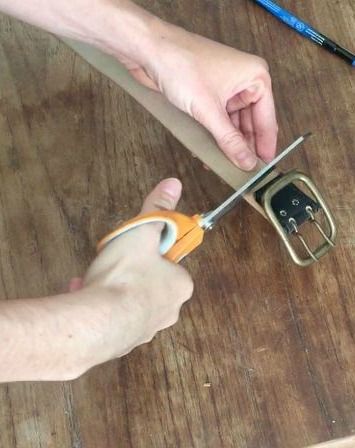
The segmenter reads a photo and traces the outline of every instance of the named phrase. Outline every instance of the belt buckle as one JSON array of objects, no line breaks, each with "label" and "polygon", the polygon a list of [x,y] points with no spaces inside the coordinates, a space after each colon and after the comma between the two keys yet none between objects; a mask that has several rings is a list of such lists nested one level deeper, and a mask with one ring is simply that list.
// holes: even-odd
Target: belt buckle
[{"label": "belt buckle", "polygon": [[[293,261],[298,265],[304,267],[309,265],[317,261],[335,246],[335,240],[337,231],[334,219],[332,214],[324,199],[316,186],[310,178],[303,173],[298,171],[290,171],[279,178],[269,186],[265,190],[261,199],[262,204],[266,214],[278,233],[287,249]],[[305,206],[303,212],[307,212],[307,220],[314,226],[321,235],[324,241],[314,250],[311,249],[299,229],[299,226],[293,217],[288,218],[288,224],[291,228],[289,234],[296,236],[309,256],[303,257],[299,255],[291,241],[292,237],[290,237],[281,224],[279,218],[273,208],[272,201],[276,194],[295,181],[305,184],[308,189],[312,194],[316,202],[312,200],[312,203],[317,205],[317,211],[310,205]],[[315,215],[318,210],[322,210],[326,219],[328,229],[324,230],[316,218]],[[278,213],[285,212],[284,219],[287,214],[286,210],[282,210]],[[294,206],[295,199],[289,198]]]}]

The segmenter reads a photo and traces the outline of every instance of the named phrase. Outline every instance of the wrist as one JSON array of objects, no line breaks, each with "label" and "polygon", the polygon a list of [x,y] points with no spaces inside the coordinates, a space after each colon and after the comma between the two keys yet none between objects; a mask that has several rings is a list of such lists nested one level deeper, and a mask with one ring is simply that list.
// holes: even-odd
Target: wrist
[{"label": "wrist", "polygon": [[78,369],[83,373],[93,367],[112,359],[120,357],[131,351],[137,344],[137,329],[144,327],[143,313],[141,308],[135,304],[135,295],[128,286],[118,285],[114,287],[106,287],[91,285],[83,288],[75,298],[76,306],[76,328],[81,337],[77,338],[83,342]]},{"label": "wrist", "polygon": [[143,66],[153,57],[157,54],[159,45],[159,37],[164,34],[165,30],[169,25],[157,17],[151,14],[142,8],[130,2],[123,1],[118,4],[111,2],[107,5],[102,22],[94,34],[95,42],[92,42],[105,52],[113,55],[122,61],[129,60]]}]

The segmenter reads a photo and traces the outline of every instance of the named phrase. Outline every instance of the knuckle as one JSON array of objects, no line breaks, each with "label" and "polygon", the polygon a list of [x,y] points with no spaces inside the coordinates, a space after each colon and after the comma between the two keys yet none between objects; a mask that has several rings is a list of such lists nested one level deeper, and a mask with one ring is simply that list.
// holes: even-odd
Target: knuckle
[{"label": "knuckle", "polygon": [[193,295],[194,288],[194,284],[190,276],[188,276],[186,280],[185,291],[185,293],[187,300]]},{"label": "knuckle", "polygon": [[192,294],[193,294],[194,286],[193,282],[190,276],[185,272],[184,271],[184,276],[183,281],[180,282],[182,303],[183,302],[184,302],[191,298]]},{"label": "knuckle", "polygon": [[237,97],[238,102],[240,106],[238,109],[243,109],[248,107],[249,105],[248,97],[247,92],[247,90],[243,90]]},{"label": "knuckle", "polygon": [[167,327],[170,327],[174,325],[178,322],[180,314],[180,306],[177,311],[173,312],[167,324]]},{"label": "knuckle", "polygon": [[166,209],[170,209],[172,206],[172,202],[171,198],[167,195],[162,195],[153,203],[153,207],[157,209],[162,209],[162,210]]},{"label": "knuckle", "polygon": [[179,271],[179,275],[175,279],[174,286],[176,293],[176,298],[178,303],[181,304],[185,302],[190,299],[193,293],[194,286],[192,280],[190,276],[185,269],[179,267],[178,265]]},{"label": "knuckle", "polygon": [[143,339],[142,344],[146,344],[152,342],[156,335],[156,332],[154,332],[148,335]]},{"label": "knuckle", "polygon": [[269,66],[267,62],[264,58],[257,56],[255,56],[255,62],[257,66],[258,66],[261,71],[269,73]]},{"label": "knuckle", "polygon": [[172,208],[173,204],[173,198],[167,193],[163,191],[158,194],[160,195],[156,197],[152,196],[148,197],[147,199],[152,202],[152,206],[155,208],[160,209],[168,209]]},{"label": "knuckle", "polygon": [[236,131],[231,131],[222,135],[218,140],[218,144],[223,148],[232,150],[241,145],[244,141],[242,135]]},{"label": "knuckle", "polygon": [[271,88],[271,79],[269,66],[266,60],[260,57],[256,56],[255,55],[255,59],[256,77],[260,82],[262,85],[268,87],[266,88]]},{"label": "knuckle", "polygon": [[266,72],[260,73],[259,78],[263,84],[266,88],[271,90],[272,86],[272,82],[270,74],[268,71],[264,71]]},{"label": "knuckle", "polygon": [[247,140],[253,138],[257,132],[258,131],[255,131],[251,129],[244,128],[243,131],[244,136]]}]

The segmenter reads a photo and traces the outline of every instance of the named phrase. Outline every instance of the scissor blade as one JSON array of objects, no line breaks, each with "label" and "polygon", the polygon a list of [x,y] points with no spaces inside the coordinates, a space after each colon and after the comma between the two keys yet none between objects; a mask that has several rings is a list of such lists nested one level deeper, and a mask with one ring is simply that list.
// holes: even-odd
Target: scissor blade
[{"label": "scissor blade", "polygon": [[201,226],[206,229],[212,228],[219,219],[231,210],[244,195],[249,191],[267,174],[283,159],[291,152],[295,149],[309,137],[312,133],[307,133],[297,139],[277,156],[268,164],[260,170],[259,170],[257,174],[251,178],[239,189],[224,202],[214,210],[206,214],[201,222]]}]

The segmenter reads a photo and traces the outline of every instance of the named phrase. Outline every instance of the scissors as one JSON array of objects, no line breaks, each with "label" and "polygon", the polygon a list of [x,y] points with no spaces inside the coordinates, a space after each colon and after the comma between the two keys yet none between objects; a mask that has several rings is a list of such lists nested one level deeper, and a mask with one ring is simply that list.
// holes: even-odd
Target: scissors
[{"label": "scissors", "polygon": [[139,215],[125,223],[102,239],[98,244],[97,249],[100,251],[113,240],[134,229],[140,226],[152,223],[162,223],[165,225],[161,235],[160,248],[160,253],[169,260],[178,263],[185,257],[197,248],[203,241],[205,232],[212,229],[221,218],[234,208],[241,198],[249,191],[274,168],[276,164],[286,157],[289,153],[298,147],[307,138],[309,133],[300,137],[284,150],[272,161],[261,169],[242,186],[220,205],[212,211],[206,213],[190,216],[174,211],[155,211],[150,213]]}]

